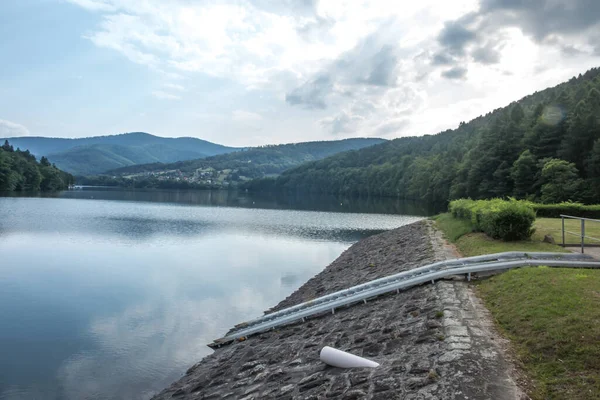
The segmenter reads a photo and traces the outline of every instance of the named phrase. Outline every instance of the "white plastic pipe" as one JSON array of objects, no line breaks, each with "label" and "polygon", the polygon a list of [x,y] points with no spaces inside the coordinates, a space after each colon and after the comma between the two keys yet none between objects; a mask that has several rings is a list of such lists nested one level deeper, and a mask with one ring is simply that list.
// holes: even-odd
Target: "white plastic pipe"
[{"label": "white plastic pipe", "polygon": [[322,348],[320,354],[320,358],[322,362],[335,367],[344,368],[352,368],[363,367],[374,368],[379,366],[379,364],[375,362],[340,350],[327,346]]}]

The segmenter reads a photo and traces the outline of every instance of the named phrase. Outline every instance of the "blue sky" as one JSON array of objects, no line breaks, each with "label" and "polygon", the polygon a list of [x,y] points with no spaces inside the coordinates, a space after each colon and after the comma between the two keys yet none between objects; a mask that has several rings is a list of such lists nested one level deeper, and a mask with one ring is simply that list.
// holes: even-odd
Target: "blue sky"
[{"label": "blue sky", "polygon": [[77,137],[143,131],[163,136],[192,136],[230,145],[255,145],[364,136],[394,137],[437,133],[538,90],[560,82],[599,64],[600,6],[594,0],[534,0],[522,3],[506,0],[478,0],[401,2],[345,0],[9,0],[0,3],[0,138],[23,135]]}]

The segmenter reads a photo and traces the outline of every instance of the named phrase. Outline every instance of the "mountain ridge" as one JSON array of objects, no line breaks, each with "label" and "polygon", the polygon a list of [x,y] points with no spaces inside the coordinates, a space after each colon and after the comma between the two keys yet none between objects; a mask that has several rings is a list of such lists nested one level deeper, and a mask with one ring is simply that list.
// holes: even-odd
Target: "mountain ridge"
[{"label": "mountain ridge", "polygon": [[230,147],[191,137],[166,138],[143,132],[131,132],[120,134],[79,138],[56,138],[36,136],[5,138],[16,147],[29,150],[32,154],[39,157],[45,156],[60,168],[75,175],[98,174],[107,170],[130,165],[154,162],[172,162],[206,157],[239,150],[242,148]]},{"label": "mountain ridge", "polygon": [[220,187],[238,184],[254,178],[277,175],[288,169],[308,161],[321,159],[330,155],[376,145],[387,141],[380,138],[351,138],[334,141],[318,141],[261,146],[195,160],[181,161],[169,164],[157,163],[131,166],[109,171],[106,174],[132,181],[145,181],[144,185],[151,186],[165,181],[187,183],[197,186],[210,187]]}]

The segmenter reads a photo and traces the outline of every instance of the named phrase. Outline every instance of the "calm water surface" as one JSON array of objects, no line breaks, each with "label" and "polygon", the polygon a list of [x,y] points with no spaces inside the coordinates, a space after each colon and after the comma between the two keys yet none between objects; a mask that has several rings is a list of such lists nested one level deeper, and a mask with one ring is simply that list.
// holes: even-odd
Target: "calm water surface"
[{"label": "calm water surface", "polygon": [[146,399],[179,377],[192,364],[212,351],[205,345],[223,334],[236,323],[255,317],[284,298],[321,270],[354,242],[369,235],[415,221],[420,217],[376,212],[401,212],[423,215],[428,211],[393,201],[368,201],[331,199],[294,201],[205,192],[129,192],[96,189],[66,192],[48,198],[0,197],[0,399]]}]

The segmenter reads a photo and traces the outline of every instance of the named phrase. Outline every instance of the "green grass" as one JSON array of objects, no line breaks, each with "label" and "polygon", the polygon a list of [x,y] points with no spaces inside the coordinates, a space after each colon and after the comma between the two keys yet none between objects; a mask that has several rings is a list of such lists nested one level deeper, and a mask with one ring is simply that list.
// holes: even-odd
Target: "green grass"
[{"label": "green grass", "polygon": [[[477,290],[496,321],[499,328],[512,342],[518,357],[534,384],[529,387],[531,397],[535,399],[600,399],[600,270],[590,270],[538,267],[512,270],[478,282]],[[543,218],[536,221],[536,232],[530,241],[506,242],[494,240],[481,233],[473,233],[469,222],[453,218],[450,214],[441,214],[435,218],[437,225],[464,256],[517,250],[536,251],[564,251],[561,247],[541,242],[544,234],[551,233],[557,240],[556,229],[560,230],[560,219]]]},{"label": "green grass", "polygon": [[561,252],[566,251],[558,246],[543,242],[535,236],[530,240],[526,241],[506,242],[492,239],[483,233],[477,232],[472,232],[473,228],[469,220],[453,218],[448,212],[434,217],[438,226],[450,242],[454,243],[460,253],[465,256],[471,256],[510,251],[520,251]]},{"label": "green grass", "polygon": [[512,270],[477,283],[478,291],[503,332],[510,338],[519,357],[535,384],[531,396],[537,399],[600,399],[600,270],[584,270],[539,267]]},{"label": "green grass", "polygon": [[454,243],[462,236],[473,231],[472,225],[470,221],[463,219],[454,218],[450,213],[444,213],[438,215],[433,218],[440,229],[441,229],[448,240]]},{"label": "green grass", "polygon": [[[540,218],[536,220],[535,225],[536,231],[532,238],[541,241],[546,234],[550,235],[555,239],[556,243],[562,243],[562,233],[561,218]],[[600,239],[600,223],[596,222],[586,221],[585,228],[585,235]],[[565,228],[567,231],[576,232],[578,235],[581,231],[581,223],[579,220],[565,219]],[[572,244],[576,244],[580,243],[580,237],[568,234],[565,237],[567,243]],[[585,239],[585,244],[600,244],[600,242],[595,240]]]}]

